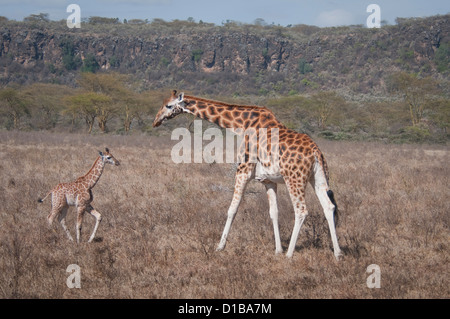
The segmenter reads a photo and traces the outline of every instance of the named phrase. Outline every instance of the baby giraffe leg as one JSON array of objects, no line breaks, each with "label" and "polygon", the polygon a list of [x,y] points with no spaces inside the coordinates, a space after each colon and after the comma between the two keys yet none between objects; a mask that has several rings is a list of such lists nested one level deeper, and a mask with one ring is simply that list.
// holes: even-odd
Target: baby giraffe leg
[{"label": "baby giraffe leg", "polygon": [[87,211],[96,219],[96,222],[92,233],[88,241],[88,242],[92,242],[95,236],[97,230],[102,218],[100,213],[97,211],[91,206],[89,206]]},{"label": "baby giraffe leg", "polygon": [[69,240],[73,241],[73,239],[66,225],[65,220],[67,214],[68,208],[69,207],[64,207],[58,217],[58,221],[59,221],[62,227],[66,233]]},{"label": "baby giraffe leg", "polygon": [[83,218],[85,210],[85,208],[83,207],[78,207],[77,211],[77,215],[76,230],[77,243],[80,243],[81,241],[81,233]]}]

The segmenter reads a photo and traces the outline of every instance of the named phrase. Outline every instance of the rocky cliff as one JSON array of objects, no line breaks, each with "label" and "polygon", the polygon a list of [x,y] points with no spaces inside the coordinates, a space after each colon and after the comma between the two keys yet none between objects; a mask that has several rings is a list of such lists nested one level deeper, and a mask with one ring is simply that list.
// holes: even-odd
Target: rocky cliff
[{"label": "rocky cliff", "polygon": [[[93,26],[85,24],[79,29],[69,29],[60,22],[34,23],[0,21],[0,84],[12,83],[53,82],[74,85],[78,73],[89,60],[94,69],[110,70],[132,74],[145,88],[152,87],[180,86],[197,92],[260,93],[275,91],[282,93],[300,92],[313,88],[345,88],[357,92],[366,92],[384,90],[386,76],[397,69],[445,78],[448,72],[444,61],[436,61],[436,53],[442,45],[448,47],[450,23],[448,15],[419,19],[399,19],[397,24],[376,29],[369,29],[359,26],[335,28],[318,28],[305,26],[283,27],[263,27],[230,25],[218,26],[187,23],[182,24],[155,22],[144,25],[111,25]],[[444,67],[438,69],[438,63],[444,63]]]}]

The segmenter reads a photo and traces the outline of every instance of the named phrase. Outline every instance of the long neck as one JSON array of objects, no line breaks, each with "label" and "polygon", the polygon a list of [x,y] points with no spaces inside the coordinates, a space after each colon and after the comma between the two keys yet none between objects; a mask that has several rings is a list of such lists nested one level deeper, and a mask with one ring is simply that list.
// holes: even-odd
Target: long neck
[{"label": "long neck", "polygon": [[79,178],[79,180],[83,180],[87,185],[88,188],[91,189],[95,186],[99,179],[102,174],[104,167],[105,163],[102,160],[100,156],[99,156],[94,163],[90,170],[89,170],[87,174]]},{"label": "long neck", "polygon": [[253,128],[257,129],[267,127],[284,127],[284,125],[279,122],[271,111],[264,107],[252,106],[236,105],[213,101],[186,95],[184,97],[185,105],[185,109],[190,113],[202,119],[204,119],[216,124],[223,128],[231,128],[235,129],[240,128],[244,129]]}]

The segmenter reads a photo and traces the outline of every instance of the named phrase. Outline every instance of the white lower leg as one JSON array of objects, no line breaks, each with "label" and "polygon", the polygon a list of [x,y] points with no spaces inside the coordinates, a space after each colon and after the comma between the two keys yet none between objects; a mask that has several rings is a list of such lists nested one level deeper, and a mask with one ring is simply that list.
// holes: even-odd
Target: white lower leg
[{"label": "white lower leg", "polygon": [[73,239],[66,225],[65,220],[64,218],[60,220],[60,223],[62,227],[66,233],[69,240],[72,241],[73,241]]},{"label": "white lower leg", "polygon": [[334,219],[335,206],[328,197],[327,192],[328,188],[324,186],[315,188],[316,194],[323,208],[324,212],[329,228],[333,246],[334,254],[337,260],[342,254],[338,242],[337,237]]},{"label": "white lower leg", "polygon": [[334,254],[336,259],[338,260],[341,255],[342,255],[338,242],[335,228],[334,217],[333,211],[329,211],[325,213],[328,224],[329,225],[330,233],[333,245]]},{"label": "white lower leg", "polygon": [[82,224],[83,212],[79,212],[77,218],[76,227],[76,231],[77,243],[80,243],[81,241],[81,232]]},{"label": "white lower leg", "polygon": [[66,225],[65,220],[67,213],[67,208],[66,208],[62,210],[58,218],[59,221],[67,236],[69,240],[73,241],[73,239]]},{"label": "white lower leg", "polygon": [[299,232],[304,221],[307,215],[306,211],[302,213],[298,212],[295,213],[295,222],[294,227],[290,241],[289,247],[286,256],[290,258],[293,254],[297,240]]},{"label": "white lower leg", "polygon": [[88,241],[88,242],[92,242],[92,241],[94,238],[99,225],[101,221],[101,214],[95,210],[94,210],[90,212],[92,216],[94,216],[96,220],[96,224],[95,225],[92,233]]},{"label": "white lower leg", "polygon": [[269,184],[264,186],[266,186],[266,187],[270,210],[270,216],[272,220],[273,224],[274,233],[275,241],[276,254],[281,253],[282,253],[282,249],[279,231],[278,218],[278,210],[276,196],[276,184]]},{"label": "white lower leg", "polygon": [[80,243],[81,241],[81,225],[77,225],[76,230],[77,243]]},{"label": "white lower leg", "polygon": [[222,234],[221,239],[218,246],[216,250],[219,251],[223,250],[225,248],[228,235],[229,232],[235,215],[237,211],[237,206],[234,210],[234,207],[230,207],[228,214],[227,220]]}]

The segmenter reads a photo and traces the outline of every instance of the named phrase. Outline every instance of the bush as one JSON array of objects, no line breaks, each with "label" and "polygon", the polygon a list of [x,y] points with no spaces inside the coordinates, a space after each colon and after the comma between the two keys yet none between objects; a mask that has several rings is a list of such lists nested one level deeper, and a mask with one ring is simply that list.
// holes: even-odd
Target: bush
[{"label": "bush", "polygon": [[396,141],[402,143],[422,143],[428,140],[431,136],[431,134],[428,128],[424,126],[418,125],[420,126],[408,126],[406,127],[402,130],[400,135]]},{"label": "bush", "polygon": [[88,72],[95,73],[100,67],[100,66],[95,58],[95,56],[91,54],[88,54],[83,62],[82,72]]},{"label": "bush", "polygon": [[75,47],[73,43],[73,40],[68,38],[63,38],[60,43],[59,46],[61,47],[62,53],[62,61],[64,66],[66,70],[75,70],[79,68],[82,64],[81,58],[77,55],[75,53]]},{"label": "bush", "polygon": [[191,57],[194,62],[199,62],[203,53],[203,50],[201,49],[196,49],[191,52]]},{"label": "bush", "polygon": [[437,68],[438,72],[444,72],[448,71],[450,62],[450,45],[447,43],[442,43],[436,51],[435,56],[435,61]]},{"label": "bush", "polygon": [[305,59],[301,58],[299,60],[299,70],[301,74],[305,74],[313,71],[312,66],[308,63],[307,63]]}]

